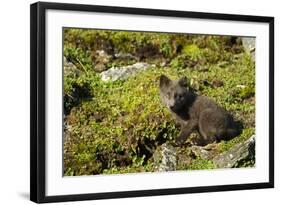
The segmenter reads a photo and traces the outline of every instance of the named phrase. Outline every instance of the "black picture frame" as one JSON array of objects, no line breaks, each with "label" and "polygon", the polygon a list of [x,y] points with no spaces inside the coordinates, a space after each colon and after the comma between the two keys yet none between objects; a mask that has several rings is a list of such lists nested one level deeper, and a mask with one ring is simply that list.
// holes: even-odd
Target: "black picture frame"
[{"label": "black picture frame", "polygon": [[[39,203],[84,200],[90,200],[116,198],[148,196],[208,192],[252,189],[269,188],[274,188],[274,18],[261,16],[235,15],[213,13],[191,12],[184,11],[164,10],[137,8],[115,7],[91,5],[56,3],[39,2],[30,5],[30,199],[35,202]],[[46,11],[49,9],[58,10],[114,13],[173,17],[204,19],[226,20],[254,22],[261,22],[269,24],[269,103],[269,182],[232,185],[209,186],[186,188],[178,188],[151,190],[128,191],[120,192],[97,193],[51,196],[46,196],[45,188],[46,182],[45,148],[46,134],[45,120],[46,114],[46,99],[45,95],[46,85],[45,77],[46,71],[45,65]]]}]

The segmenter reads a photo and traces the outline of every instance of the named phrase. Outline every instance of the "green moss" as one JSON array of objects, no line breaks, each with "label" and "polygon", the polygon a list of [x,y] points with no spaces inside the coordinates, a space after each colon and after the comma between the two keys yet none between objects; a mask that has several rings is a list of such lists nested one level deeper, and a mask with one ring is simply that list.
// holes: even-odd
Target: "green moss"
[{"label": "green moss", "polygon": [[254,128],[245,128],[239,136],[232,139],[233,140],[226,141],[222,141],[219,145],[220,151],[223,152],[228,150],[236,144],[244,141],[251,137],[251,136],[255,134],[255,132]]},{"label": "green moss", "polygon": [[75,64],[75,66],[79,69],[84,72],[86,72],[92,69],[92,63],[91,56],[91,52],[82,50],[79,46],[78,48],[72,47],[66,47],[65,45],[64,50],[64,56],[70,61]]},{"label": "green moss", "polygon": [[188,56],[193,60],[198,60],[200,58],[202,50],[201,52],[201,50],[197,45],[193,44],[189,45],[184,46],[183,50],[182,51],[182,53],[183,53]]},{"label": "green moss", "polygon": [[254,96],[255,92],[255,88],[251,86],[247,87],[245,87],[240,91],[239,96],[241,99],[244,99]]},{"label": "green moss", "polygon": [[209,160],[198,158],[194,160],[193,160],[191,164],[187,169],[194,170],[201,170],[210,169],[214,169],[215,167],[212,161],[210,160]]},{"label": "green moss", "polygon": [[[179,130],[167,108],[161,102],[159,96],[159,75],[164,74],[173,79],[183,76],[188,77],[190,84],[198,94],[209,96],[234,115],[236,119],[241,121],[244,127],[241,135],[229,141],[223,141],[218,144],[221,152],[226,151],[236,144],[247,139],[255,133],[255,104],[254,100],[255,74],[254,64],[248,54],[242,53],[235,57],[229,46],[229,38],[189,35],[128,32],[84,30],[78,29],[65,29],[64,55],[74,63],[83,73],[79,76],[64,76],[64,105],[66,112],[66,123],[64,149],[64,175],[80,175],[141,172],[148,172],[155,171],[154,163],[151,159],[154,152],[162,143],[173,140],[178,134]],[[127,79],[126,81],[102,82],[99,75],[92,70],[92,51],[99,49],[114,48],[115,52],[128,52],[138,56],[137,48],[152,47],[157,51],[153,58],[163,58],[172,60],[167,66],[151,68]],[[177,169],[214,169],[212,161],[196,158],[188,164],[181,164]],[[118,65],[124,65],[136,62],[136,60],[129,62],[114,60],[107,66]],[[248,161],[238,164],[237,167],[253,165]],[[214,82],[218,80],[223,82],[223,86],[217,87]],[[188,147],[183,148],[183,153],[188,153]]]}]

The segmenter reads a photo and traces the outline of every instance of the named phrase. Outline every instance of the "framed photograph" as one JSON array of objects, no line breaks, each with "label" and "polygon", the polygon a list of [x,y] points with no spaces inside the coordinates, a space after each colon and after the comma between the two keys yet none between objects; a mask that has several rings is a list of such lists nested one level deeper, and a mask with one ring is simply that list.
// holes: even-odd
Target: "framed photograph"
[{"label": "framed photograph", "polygon": [[81,200],[86,200],[206,192],[265,188],[274,188],[274,18],[270,17],[134,8],[40,2],[31,5],[31,101],[30,126],[31,138],[30,199],[37,203]]}]

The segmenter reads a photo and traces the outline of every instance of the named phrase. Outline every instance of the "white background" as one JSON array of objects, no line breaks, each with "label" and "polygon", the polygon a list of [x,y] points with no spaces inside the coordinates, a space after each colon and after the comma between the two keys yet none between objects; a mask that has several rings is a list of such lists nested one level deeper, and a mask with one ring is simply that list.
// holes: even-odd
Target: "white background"
[{"label": "white background", "polygon": [[[11,0],[1,2],[0,13],[1,16],[0,21],[1,25],[0,36],[0,57],[1,61],[0,66],[1,70],[0,81],[1,96],[0,103],[0,126],[1,130],[0,167],[0,204],[32,204],[28,201],[29,195],[29,5],[32,1]],[[276,188],[274,189],[227,192],[195,194],[171,196],[151,197],[106,200],[82,202],[72,202],[67,204],[146,204],[158,203],[165,204],[181,204],[185,203],[194,204],[243,204],[248,203],[255,204],[266,203],[277,204],[280,200],[281,183],[279,174],[281,170],[280,157],[280,138],[281,130],[279,126],[276,126],[275,142]],[[120,0],[116,1],[112,0],[98,0],[92,1],[86,0],[82,3],[122,6],[155,8],[194,11],[228,13],[276,16],[275,31],[275,47],[276,57],[280,52],[280,41],[278,37],[281,35],[281,26],[280,22],[281,16],[277,0],[273,1],[251,1],[239,0],[231,1],[208,0],[184,1],[178,0],[168,1],[134,0],[130,1]],[[278,93],[281,84],[280,77],[280,59],[276,59],[275,64],[275,77],[276,81],[275,88],[277,91],[275,95],[275,105],[281,104],[280,92]],[[275,119],[276,125],[280,122],[280,107],[276,106]],[[62,2],[80,2],[67,0]]]},{"label": "white background", "polygon": [[[46,106],[47,113],[46,158],[47,169],[46,180],[46,195],[50,196],[55,195],[60,195],[90,193],[132,190],[141,190],[180,187],[189,187],[231,184],[262,182],[268,181],[268,122],[268,103],[268,80],[269,72],[268,67],[269,57],[268,53],[269,39],[268,35],[269,31],[268,24],[257,23],[202,20],[187,19],[179,18],[163,18],[148,16],[135,16],[91,13],[87,12],[71,12],[48,10],[46,17],[47,24],[46,27],[47,35],[46,43],[46,71],[47,88],[46,97],[47,101]],[[139,29],[147,31],[159,31],[189,33],[187,32],[198,33],[248,36],[256,36],[256,88],[258,92],[256,94],[256,168],[243,169],[196,171],[181,171],[170,173],[146,173],[115,175],[92,176],[76,177],[62,177],[60,167],[63,167],[61,151],[63,147],[61,135],[63,126],[61,117],[62,109],[61,102],[62,82],[61,61],[63,57],[62,54],[62,26],[71,27],[117,29],[134,30]]]}]

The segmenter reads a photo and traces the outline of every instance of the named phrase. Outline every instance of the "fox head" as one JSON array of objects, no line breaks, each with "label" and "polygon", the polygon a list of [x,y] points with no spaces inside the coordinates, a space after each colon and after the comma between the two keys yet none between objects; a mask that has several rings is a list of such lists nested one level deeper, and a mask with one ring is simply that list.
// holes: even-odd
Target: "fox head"
[{"label": "fox head", "polygon": [[179,111],[186,106],[189,100],[190,93],[189,89],[187,85],[187,78],[183,77],[178,80],[172,80],[167,77],[168,76],[162,75],[160,77],[160,96],[162,101],[171,111],[175,112]]}]

